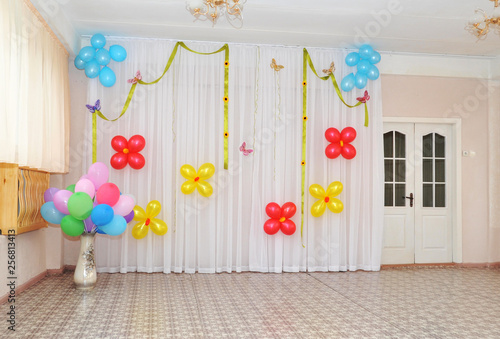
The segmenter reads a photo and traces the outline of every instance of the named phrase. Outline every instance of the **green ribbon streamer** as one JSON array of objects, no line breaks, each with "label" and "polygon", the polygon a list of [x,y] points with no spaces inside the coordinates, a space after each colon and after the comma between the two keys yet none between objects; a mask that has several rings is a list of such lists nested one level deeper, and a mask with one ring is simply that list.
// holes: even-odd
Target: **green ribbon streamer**
[{"label": "green ribbon streamer", "polygon": [[[95,112],[101,119],[112,122],[116,121],[122,117],[128,109],[133,97],[137,84],[146,85],[152,85],[158,83],[168,71],[172,64],[178,51],[179,46],[193,53],[201,55],[210,55],[225,51],[225,62],[229,63],[229,49],[228,44],[224,44],[221,48],[213,52],[204,53],[195,51],[186,46],[184,42],[177,42],[175,45],[162,74],[159,78],[151,82],[146,82],[139,79],[136,83],[132,85],[123,108],[121,113],[116,119],[110,119],[97,109]],[[93,153],[92,157],[94,163],[96,160],[96,116],[94,113],[93,118]],[[228,170],[228,137],[224,137],[224,168]],[[224,82],[224,96],[228,97],[228,83],[229,85],[228,76],[229,75],[228,66],[225,65]],[[228,102],[225,100],[224,107],[224,131],[227,132],[228,128]]]},{"label": "green ribbon streamer", "polygon": [[[319,76],[317,72],[306,48],[304,48],[303,51],[303,108],[302,106],[303,113],[302,158],[302,169],[301,192],[301,232],[302,246],[305,247],[303,243],[304,206],[305,182],[305,171],[306,149],[306,131],[307,109],[307,66],[309,65],[310,68],[317,77],[322,80],[326,80],[330,79],[338,96],[344,105],[350,108],[360,106],[363,102],[359,102],[354,105],[350,105],[346,103],[342,95],[341,91],[335,78],[333,72],[325,76]],[[365,121],[364,126],[368,128],[369,118],[367,104],[364,102],[365,110]]]}]

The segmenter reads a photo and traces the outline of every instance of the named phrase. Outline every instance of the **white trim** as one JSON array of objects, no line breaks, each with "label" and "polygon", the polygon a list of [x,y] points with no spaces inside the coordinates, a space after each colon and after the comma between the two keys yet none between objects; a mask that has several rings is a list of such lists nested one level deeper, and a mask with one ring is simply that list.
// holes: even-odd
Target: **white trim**
[{"label": "white trim", "polygon": [[454,140],[455,160],[455,183],[453,190],[455,193],[453,219],[455,221],[453,224],[453,257],[452,261],[455,263],[462,263],[462,256],[463,250],[462,243],[463,239],[462,220],[462,156],[461,152],[462,144],[462,126],[460,118],[428,118],[406,117],[383,117],[383,123],[389,123],[393,122],[398,123],[419,123],[448,124],[452,125],[453,136]]}]

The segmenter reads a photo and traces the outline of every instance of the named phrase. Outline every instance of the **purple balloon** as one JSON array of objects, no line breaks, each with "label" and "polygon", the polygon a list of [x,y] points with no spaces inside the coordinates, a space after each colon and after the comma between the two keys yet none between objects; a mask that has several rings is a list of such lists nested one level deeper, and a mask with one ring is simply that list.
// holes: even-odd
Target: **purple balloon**
[{"label": "purple balloon", "polygon": [[92,221],[90,216],[84,220],[85,232],[89,233],[91,232],[95,225]]},{"label": "purple balloon", "polygon": [[128,215],[124,216],[126,222],[128,223],[133,220],[134,216],[134,211],[132,210]]},{"label": "purple balloon", "polygon": [[53,199],[54,194],[58,192],[60,190],[57,188],[51,187],[53,188],[48,188],[44,193],[44,198],[45,202],[49,202],[54,200]]}]

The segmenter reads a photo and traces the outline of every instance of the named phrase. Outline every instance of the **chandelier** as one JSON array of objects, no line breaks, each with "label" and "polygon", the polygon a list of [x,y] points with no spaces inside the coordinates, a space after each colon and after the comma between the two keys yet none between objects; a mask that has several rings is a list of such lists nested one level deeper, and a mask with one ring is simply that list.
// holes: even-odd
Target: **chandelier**
[{"label": "chandelier", "polygon": [[225,16],[230,22],[236,20],[242,22],[242,15],[243,5],[247,0],[191,0],[187,2],[187,7],[190,12],[198,19],[208,19],[212,21],[214,25],[221,16]]},{"label": "chandelier", "polygon": [[476,9],[474,16],[470,19],[468,24],[466,25],[465,29],[475,36],[480,40],[485,39],[490,29],[490,24],[494,30],[496,34],[500,34],[500,13],[499,0],[489,0],[494,2],[494,9],[490,17],[484,10],[480,9]]}]

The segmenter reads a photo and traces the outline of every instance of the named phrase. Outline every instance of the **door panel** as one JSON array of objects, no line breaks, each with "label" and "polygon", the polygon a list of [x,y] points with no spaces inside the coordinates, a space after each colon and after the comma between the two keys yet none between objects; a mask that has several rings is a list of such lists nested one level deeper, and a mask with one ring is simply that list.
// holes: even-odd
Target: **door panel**
[{"label": "door panel", "polygon": [[[451,188],[454,162],[452,156],[453,135],[451,126],[446,124],[384,123],[384,203],[385,207],[382,264],[435,263],[452,262],[452,235],[453,223],[452,219]],[[413,208],[410,204],[410,194],[412,194]]]},{"label": "door panel", "polygon": [[414,129],[413,125],[384,123],[384,172],[385,194],[384,203],[385,207],[384,220],[384,230],[382,260],[382,264],[397,264],[414,262],[414,211],[409,202],[405,197],[414,192],[414,173],[408,165],[408,157],[411,157],[414,151]]}]

